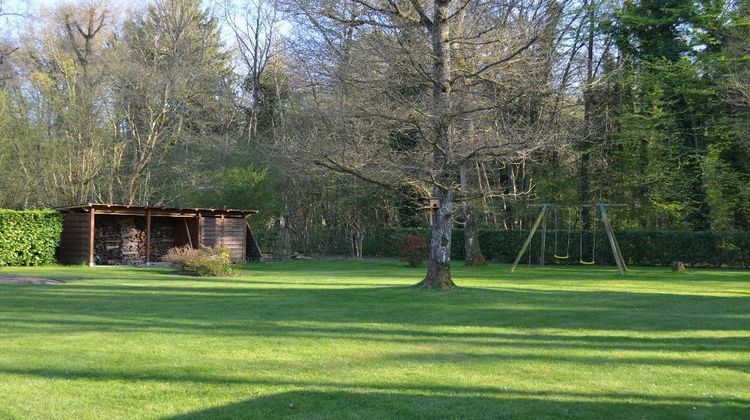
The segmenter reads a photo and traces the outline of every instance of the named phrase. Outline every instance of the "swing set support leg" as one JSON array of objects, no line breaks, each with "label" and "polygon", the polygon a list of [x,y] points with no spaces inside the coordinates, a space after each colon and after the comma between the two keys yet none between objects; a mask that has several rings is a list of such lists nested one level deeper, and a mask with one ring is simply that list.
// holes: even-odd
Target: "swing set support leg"
[{"label": "swing set support leg", "polygon": [[613,231],[611,225],[610,221],[606,212],[606,208],[605,204],[601,203],[598,205],[608,238],[613,254],[613,256],[617,265],[620,275],[624,275],[627,268],[625,264],[624,258],[623,258],[618,245]]},{"label": "swing set support leg", "polygon": [[540,260],[539,264],[544,267],[545,261],[546,243],[547,223],[547,219],[545,216],[542,221],[541,245],[540,254]]},{"label": "swing set support leg", "polygon": [[619,246],[619,244],[614,234],[614,231],[613,231],[610,226],[610,230],[612,231],[612,237],[614,241],[615,249],[620,260],[624,271],[627,272],[628,270],[627,266],[625,262],[624,257],[621,250]]},{"label": "swing set support leg", "polygon": [[511,268],[511,274],[515,270],[520,260],[527,249],[540,223],[544,217],[549,207],[549,204],[544,204],[541,211],[536,220],[527,238],[517,256]]}]

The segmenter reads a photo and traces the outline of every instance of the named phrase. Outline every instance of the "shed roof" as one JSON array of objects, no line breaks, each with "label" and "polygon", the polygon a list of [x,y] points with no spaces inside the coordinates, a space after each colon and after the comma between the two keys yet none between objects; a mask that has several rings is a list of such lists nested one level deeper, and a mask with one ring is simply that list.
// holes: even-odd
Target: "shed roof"
[{"label": "shed roof", "polygon": [[56,208],[59,212],[89,212],[92,210],[99,214],[138,215],[145,215],[149,213],[153,216],[165,216],[180,217],[204,215],[210,215],[234,217],[243,217],[253,214],[257,214],[258,210],[225,209],[207,208],[182,208],[159,206],[137,206],[121,204],[111,204],[88,203]]}]

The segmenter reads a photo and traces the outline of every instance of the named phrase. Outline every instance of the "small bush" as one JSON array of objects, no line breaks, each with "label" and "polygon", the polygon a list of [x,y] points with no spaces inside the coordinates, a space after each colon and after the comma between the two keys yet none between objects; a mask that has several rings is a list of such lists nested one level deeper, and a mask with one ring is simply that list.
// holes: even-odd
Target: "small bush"
[{"label": "small bush", "polygon": [[188,260],[185,265],[185,269],[200,276],[225,276],[231,274],[231,261],[229,252],[224,247],[216,247],[212,248],[202,248],[197,258],[193,258]]},{"label": "small bush", "polygon": [[60,213],[52,210],[24,210],[20,211],[0,209],[0,266],[14,265],[19,266],[30,266],[54,263],[55,249],[60,241],[62,229],[62,218]]},{"label": "small bush", "polygon": [[163,261],[168,262],[179,271],[181,271],[201,276],[226,276],[232,274],[230,255],[228,251],[222,247],[194,249],[188,246],[171,248],[164,257]]},{"label": "small bush", "polygon": [[400,238],[398,245],[398,250],[401,260],[405,262],[412,267],[420,267],[428,254],[428,248],[426,239],[422,236],[413,234],[406,234]]},{"label": "small bush", "polygon": [[180,247],[176,247],[169,249],[162,259],[162,260],[180,271],[186,271],[185,267],[187,262],[198,257],[201,251],[190,246],[182,246]]}]

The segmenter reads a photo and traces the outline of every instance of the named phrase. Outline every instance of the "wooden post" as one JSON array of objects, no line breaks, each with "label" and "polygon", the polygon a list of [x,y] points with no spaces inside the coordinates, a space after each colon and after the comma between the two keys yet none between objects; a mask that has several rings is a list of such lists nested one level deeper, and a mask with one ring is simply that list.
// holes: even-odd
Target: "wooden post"
[{"label": "wooden post", "polygon": [[540,253],[540,266],[544,266],[545,261],[546,235],[547,218],[545,216],[542,221],[542,227]]},{"label": "wooden post", "polygon": [[187,218],[183,218],[184,224],[190,247],[193,248],[195,248],[193,244],[189,227],[187,220]]},{"label": "wooden post", "polygon": [[247,227],[248,223],[246,217],[248,216],[244,216],[243,219],[244,225],[246,230],[245,231],[243,236],[242,237],[243,247],[241,263],[243,263],[247,262],[247,238],[248,234]]},{"label": "wooden post", "polygon": [[606,222],[609,227],[615,247],[615,249],[620,260],[623,271],[627,272],[628,270],[624,257],[618,243],[607,214],[606,213],[606,206],[602,209],[604,210],[604,214],[603,218],[606,218]]},{"label": "wooden post", "polygon": [[145,265],[148,266],[150,265],[150,250],[151,228],[151,211],[152,210],[148,209],[146,215],[146,248]]},{"label": "wooden post", "polygon": [[616,248],[620,257],[620,259],[622,263],[624,271],[628,272],[628,268],[624,259],[624,257],[618,243],[616,238],[615,237],[615,242]]},{"label": "wooden post", "polygon": [[93,205],[90,210],[89,237],[89,253],[88,262],[89,266],[95,266],[95,210]]},{"label": "wooden post", "polygon": [[220,226],[219,231],[220,232],[219,239],[219,244],[220,246],[224,246],[224,225],[225,223],[224,216],[223,213],[220,217],[219,222]]},{"label": "wooden post", "polygon": [[622,257],[619,252],[615,237],[608,217],[606,213],[606,206],[601,203],[598,206],[600,211],[605,228],[609,241],[613,254],[614,258],[618,268],[620,275],[624,275],[625,273],[624,259]]},{"label": "wooden post", "polygon": [[614,232],[612,229],[612,236],[614,240],[616,250],[622,265],[623,268],[627,273],[628,269],[618,242],[614,234]]},{"label": "wooden post", "polygon": [[515,260],[513,264],[511,270],[511,274],[515,269],[526,250],[531,241],[536,230],[541,221],[544,217],[546,212],[549,207],[549,204],[544,204],[541,211],[534,224],[529,235],[524,243]]},{"label": "wooden post", "polygon": [[202,223],[201,214],[197,212],[197,223],[198,227],[197,232],[197,238],[196,240],[197,244],[197,248],[199,249],[203,247],[202,228]]}]

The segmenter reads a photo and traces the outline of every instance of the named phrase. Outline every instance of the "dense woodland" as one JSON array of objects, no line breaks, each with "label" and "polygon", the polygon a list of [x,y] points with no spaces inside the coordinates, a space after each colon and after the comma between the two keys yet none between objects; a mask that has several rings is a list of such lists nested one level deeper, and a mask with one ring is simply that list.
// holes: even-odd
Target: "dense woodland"
[{"label": "dense woodland", "polygon": [[[519,230],[528,226],[541,202],[588,203],[602,201],[626,204],[612,220],[619,229],[668,230],[748,230],[750,226],[750,0],[230,0],[212,4],[191,0],[154,0],[142,6],[97,2],[72,2],[45,9],[0,1],[0,208],[52,207],[87,202],[254,208],[263,211],[254,221],[266,245],[282,253],[328,241],[346,241],[357,255],[365,231],[382,226],[429,227],[428,213],[418,208],[418,199],[434,195],[442,201],[434,216],[430,279],[449,278],[442,265],[450,251],[450,229],[465,227],[468,261],[482,262],[481,250],[470,239],[479,225]],[[590,213],[575,214],[582,226],[592,223]]]}]

